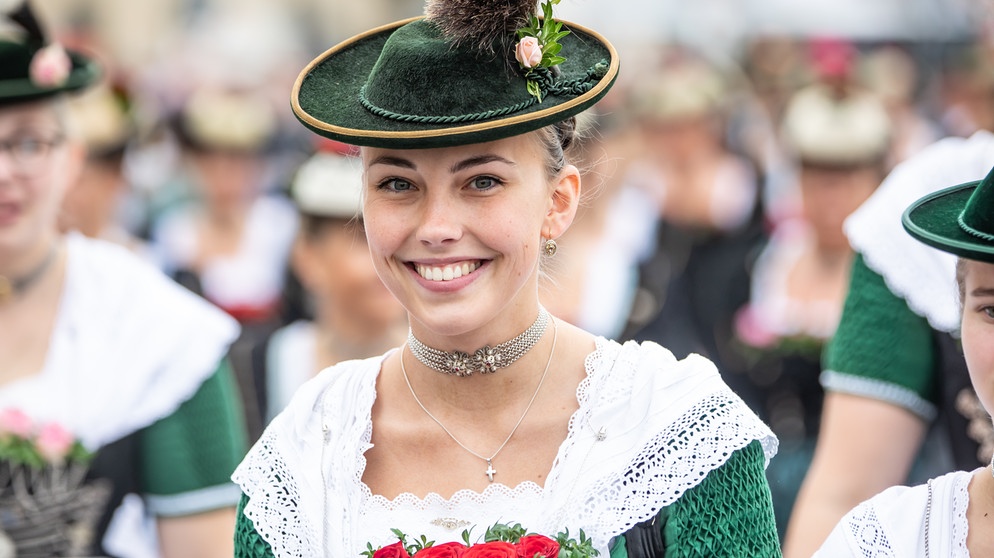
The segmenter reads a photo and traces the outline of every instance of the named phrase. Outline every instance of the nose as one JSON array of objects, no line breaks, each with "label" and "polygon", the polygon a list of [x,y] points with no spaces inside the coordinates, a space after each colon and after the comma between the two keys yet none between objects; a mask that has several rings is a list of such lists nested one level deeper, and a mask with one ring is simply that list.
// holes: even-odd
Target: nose
[{"label": "nose", "polygon": [[428,193],[422,200],[422,209],[420,222],[417,231],[417,239],[426,246],[440,246],[454,242],[461,237],[462,231],[458,209],[458,204],[448,192],[435,190]]}]

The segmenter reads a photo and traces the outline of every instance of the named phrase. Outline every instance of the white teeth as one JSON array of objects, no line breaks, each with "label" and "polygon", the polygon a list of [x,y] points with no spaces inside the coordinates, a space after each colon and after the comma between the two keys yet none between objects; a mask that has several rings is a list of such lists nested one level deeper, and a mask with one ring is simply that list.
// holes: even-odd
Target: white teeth
[{"label": "white teeth", "polygon": [[477,261],[472,262],[465,262],[461,264],[449,265],[442,267],[434,267],[417,264],[415,268],[419,275],[425,279],[431,281],[448,281],[459,278],[476,270],[481,264]]}]

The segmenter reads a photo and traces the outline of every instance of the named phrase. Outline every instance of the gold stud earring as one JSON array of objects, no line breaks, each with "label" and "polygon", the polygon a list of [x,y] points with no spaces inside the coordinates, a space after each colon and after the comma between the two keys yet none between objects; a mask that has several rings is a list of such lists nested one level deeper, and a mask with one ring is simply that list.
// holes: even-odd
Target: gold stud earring
[{"label": "gold stud earring", "polygon": [[544,252],[547,257],[553,257],[557,253],[558,247],[557,243],[554,239],[548,238],[544,245]]}]

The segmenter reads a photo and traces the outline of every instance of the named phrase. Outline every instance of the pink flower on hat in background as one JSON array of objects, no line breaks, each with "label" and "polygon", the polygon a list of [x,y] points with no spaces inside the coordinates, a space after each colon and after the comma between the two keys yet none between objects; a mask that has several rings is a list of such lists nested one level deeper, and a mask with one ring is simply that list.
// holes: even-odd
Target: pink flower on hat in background
[{"label": "pink flower on hat in background", "polygon": [[74,436],[70,432],[60,425],[56,423],[49,423],[42,427],[37,436],[36,443],[39,452],[44,458],[50,462],[60,462],[67,456],[72,448],[75,441]]},{"label": "pink flower on hat in background", "polygon": [[542,48],[536,37],[528,36],[521,39],[516,47],[515,56],[521,66],[528,69],[535,67],[541,63],[543,55]]},{"label": "pink flower on hat in background", "polygon": [[0,412],[0,435],[12,435],[26,439],[30,437],[33,429],[32,420],[21,410],[14,408],[8,408]]},{"label": "pink flower on hat in background", "polygon": [[57,87],[63,84],[68,78],[72,65],[68,55],[61,45],[53,43],[37,51],[31,61],[29,71],[31,81],[36,85],[42,87]]}]

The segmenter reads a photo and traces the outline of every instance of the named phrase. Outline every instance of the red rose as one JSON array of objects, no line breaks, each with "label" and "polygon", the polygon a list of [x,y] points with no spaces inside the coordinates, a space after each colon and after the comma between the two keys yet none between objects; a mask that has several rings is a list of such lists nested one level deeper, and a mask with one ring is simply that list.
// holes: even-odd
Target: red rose
[{"label": "red rose", "polygon": [[467,548],[464,544],[456,542],[449,542],[424,548],[415,554],[413,558],[459,558],[463,556]]},{"label": "red rose", "polygon": [[410,558],[409,554],[401,541],[399,541],[388,546],[381,548],[374,553],[373,558]]},{"label": "red rose", "polygon": [[560,547],[558,542],[543,535],[529,535],[521,538],[517,546],[518,558],[534,558],[538,557],[545,558],[558,558]]},{"label": "red rose", "polygon": [[511,543],[500,541],[494,541],[486,543],[474,545],[467,549],[463,554],[461,558],[518,558],[517,548]]}]

